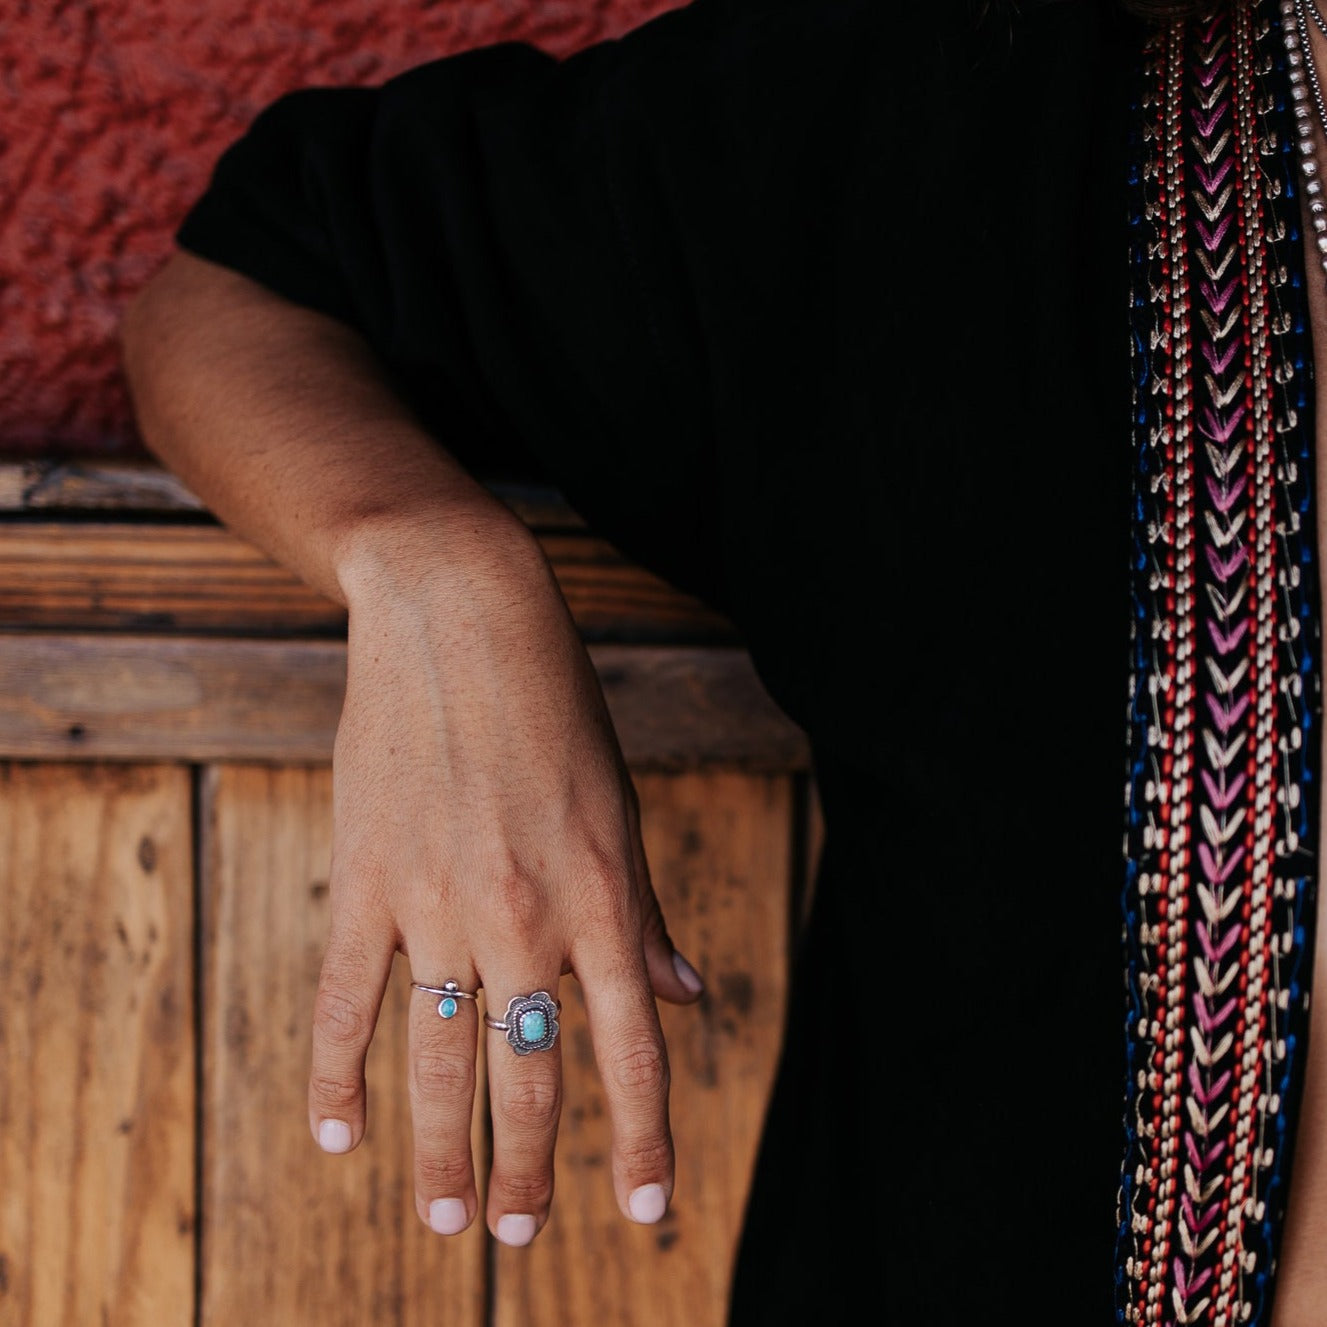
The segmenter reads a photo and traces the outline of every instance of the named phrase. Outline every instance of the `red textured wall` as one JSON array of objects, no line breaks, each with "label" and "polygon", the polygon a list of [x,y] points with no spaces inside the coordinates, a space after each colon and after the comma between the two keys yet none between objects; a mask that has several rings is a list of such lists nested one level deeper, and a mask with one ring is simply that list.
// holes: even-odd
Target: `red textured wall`
[{"label": "red textured wall", "polygon": [[215,158],[267,103],[285,91],[313,83],[375,83],[426,60],[500,40],[525,40],[559,57],[626,31],[685,0],[0,0],[0,452],[9,456],[140,455],[118,370],[115,331],[123,304],[169,253],[172,231],[204,184]]}]

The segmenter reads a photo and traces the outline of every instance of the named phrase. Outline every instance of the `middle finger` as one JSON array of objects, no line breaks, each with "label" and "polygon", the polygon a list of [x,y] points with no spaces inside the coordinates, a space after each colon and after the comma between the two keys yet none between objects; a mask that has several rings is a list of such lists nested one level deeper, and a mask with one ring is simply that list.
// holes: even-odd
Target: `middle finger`
[{"label": "middle finger", "polygon": [[557,969],[512,977],[503,972],[485,983],[485,1023],[493,1154],[487,1205],[488,1226],[498,1240],[514,1246],[527,1245],[546,1222],[553,1195],[554,1150],[562,1100],[562,1074]]}]

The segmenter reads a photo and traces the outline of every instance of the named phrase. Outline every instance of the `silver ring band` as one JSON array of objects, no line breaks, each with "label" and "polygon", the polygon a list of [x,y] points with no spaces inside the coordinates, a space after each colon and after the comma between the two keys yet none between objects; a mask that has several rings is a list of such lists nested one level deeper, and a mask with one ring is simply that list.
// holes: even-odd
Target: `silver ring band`
[{"label": "silver ring band", "polygon": [[447,1019],[454,1017],[458,1010],[457,1000],[476,1000],[478,994],[461,990],[456,981],[445,981],[441,987],[424,984],[412,981],[411,985],[415,989],[442,997],[438,1002],[437,1011],[440,1017]]},{"label": "silver ring band", "polygon": [[557,1016],[563,1005],[548,992],[540,990],[528,995],[516,995],[510,1001],[504,1019],[496,1019],[485,1013],[484,1022],[487,1027],[504,1033],[508,1043],[516,1054],[522,1055],[551,1048],[557,1037],[560,1027]]}]

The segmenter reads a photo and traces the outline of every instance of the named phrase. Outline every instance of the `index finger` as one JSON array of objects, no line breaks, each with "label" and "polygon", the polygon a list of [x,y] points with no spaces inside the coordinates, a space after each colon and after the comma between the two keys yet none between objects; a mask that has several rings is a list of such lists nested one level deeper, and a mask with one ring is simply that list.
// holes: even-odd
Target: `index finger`
[{"label": "index finger", "polygon": [[349,1151],[361,1141],[365,1128],[365,1060],[390,974],[396,942],[387,927],[375,927],[359,913],[347,917],[339,909],[335,914],[323,959],[314,1007],[308,1099],[310,1127],[321,1148],[334,1153]]}]

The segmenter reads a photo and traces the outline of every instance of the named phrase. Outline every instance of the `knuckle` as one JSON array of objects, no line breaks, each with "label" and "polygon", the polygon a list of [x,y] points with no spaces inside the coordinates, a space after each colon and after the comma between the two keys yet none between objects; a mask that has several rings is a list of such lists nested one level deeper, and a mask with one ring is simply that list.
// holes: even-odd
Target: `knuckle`
[{"label": "knuckle", "polygon": [[333,1109],[349,1107],[357,1105],[361,1096],[361,1080],[328,1075],[314,1074],[310,1079],[310,1093],[320,1106]]},{"label": "knuckle", "polygon": [[342,991],[325,987],[317,993],[314,1009],[314,1025],[317,1032],[331,1044],[338,1047],[359,1047],[367,1044],[372,1034],[373,1020],[372,1013],[365,1004]]},{"label": "knuckle", "polygon": [[612,1056],[607,1068],[614,1086],[623,1092],[635,1095],[663,1095],[669,1087],[670,1073],[665,1049],[661,1043],[652,1039],[641,1039],[619,1050]]},{"label": "knuckle", "polygon": [[418,1192],[427,1199],[436,1196],[451,1196],[465,1192],[471,1184],[472,1176],[469,1156],[431,1155],[417,1151],[415,1166],[415,1179]]},{"label": "knuckle", "polygon": [[409,1071],[409,1089],[412,1097],[430,1099],[439,1098],[468,1100],[474,1092],[476,1077],[474,1062],[468,1056],[431,1052],[413,1056]]},{"label": "knuckle", "polygon": [[[358,920],[377,912],[391,895],[395,874],[385,859],[379,854],[358,851],[352,841],[333,861],[329,881],[332,898],[345,901],[352,911],[351,915]],[[343,933],[340,938],[344,944],[353,945],[353,936]]]},{"label": "knuckle", "polygon": [[538,1214],[547,1206],[551,1199],[553,1187],[551,1171],[527,1172],[502,1173],[494,1176],[494,1186],[500,1190],[504,1205],[508,1210]]},{"label": "knuckle", "polygon": [[639,926],[639,910],[632,867],[614,854],[597,851],[585,861],[580,872],[578,887],[580,912],[585,924],[602,933],[613,935],[633,934]]},{"label": "knuckle", "polygon": [[660,1176],[670,1172],[673,1164],[673,1150],[669,1141],[665,1136],[651,1139],[642,1138],[629,1140],[619,1146],[620,1157],[629,1174],[645,1176]]},{"label": "knuckle", "polygon": [[520,945],[532,948],[541,936],[546,920],[546,901],[541,891],[526,872],[512,866],[495,875],[492,890],[493,902],[501,914],[502,923],[511,938]]},{"label": "knuckle", "polygon": [[507,1123],[525,1129],[546,1130],[556,1124],[560,1111],[562,1094],[560,1084],[554,1079],[541,1078],[523,1078],[491,1087],[491,1109]]},{"label": "knuckle", "polygon": [[630,867],[618,852],[599,846],[587,851],[581,867],[581,885],[588,897],[614,899],[623,892],[623,883],[630,878]]}]

